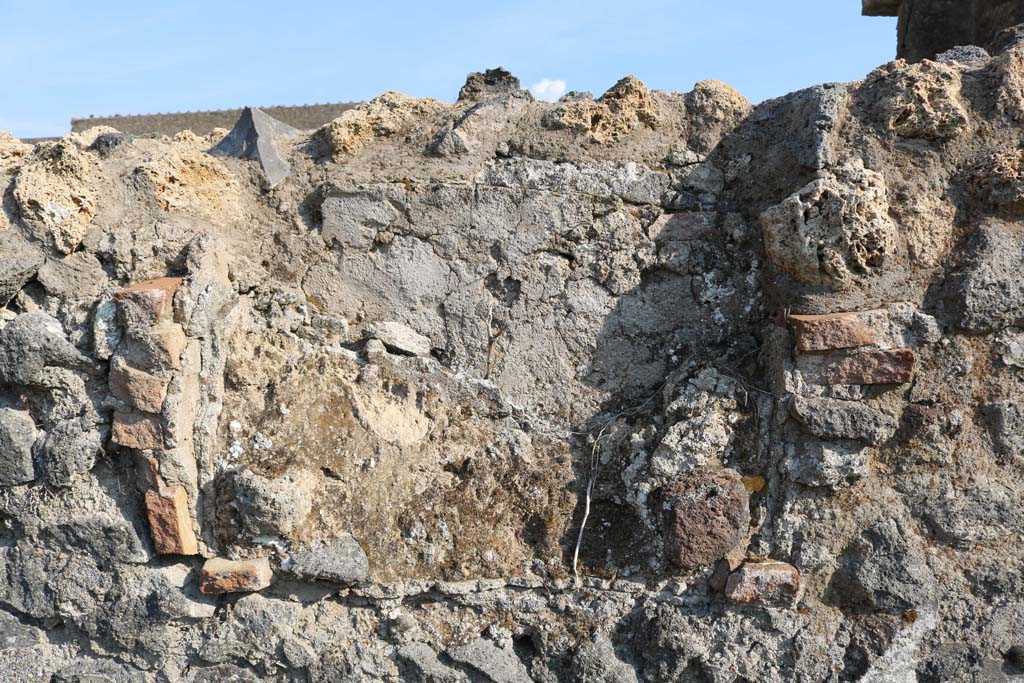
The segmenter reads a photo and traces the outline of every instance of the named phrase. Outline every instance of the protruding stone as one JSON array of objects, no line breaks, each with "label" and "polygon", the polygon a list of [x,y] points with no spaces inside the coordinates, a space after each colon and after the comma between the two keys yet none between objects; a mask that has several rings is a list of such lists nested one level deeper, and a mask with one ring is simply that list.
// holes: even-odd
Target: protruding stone
[{"label": "protruding stone", "polygon": [[234,561],[222,558],[213,558],[205,562],[200,574],[200,591],[206,594],[213,594],[237,592],[250,592],[262,590],[270,585],[273,575],[269,562],[266,558],[259,558]]},{"label": "protruding stone", "polygon": [[0,232],[0,251],[3,255],[0,265],[0,306],[4,306],[35,276],[45,259],[42,251],[32,245],[13,230]]},{"label": "protruding stone", "polygon": [[830,583],[827,595],[830,601],[843,606],[903,613],[910,609],[927,604],[933,600],[938,590],[937,584],[919,540],[903,523],[887,517],[863,531],[860,537],[850,543],[838,559],[838,568]]},{"label": "protruding stone", "polygon": [[109,381],[109,385],[112,395],[143,412],[150,413],[160,413],[166,395],[169,378],[161,377],[130,367],[122,358],[115,358],[111,366]]},{"label": "protruding stone", "polygon": [[896,419],[859,402],[824,398],[813,398],[796,395],[791,398],[790,412],[803,426],[808,432],[825,440],[850,439],[877,445],[891,438],[897,429],[898,423]]},{"label": "protruding stone", "polygon": [[998,451],[1005,454],[1018,457],[1024,456],[1024,403],[1007,400],[989,403],[983,406],[982,410],[990,422],[993,440]]},{"label": "protruding stone", "polygon": [[181,277],[163,277],[131,285],[117,292],[115,296],[123,318],[129,327],[141,326],[149,327],[170,319],[173,313],[173,297],[183,281]]},{"label": "protruding stone", "polygon": [[724,469],[713,472],[685,476],[668,485],[663,492],[666,553],[669,561],[676,566],[684,569],[706,565],[724,557],[742,541],[748,530],[750,519],[748,494],[740,476],[733,470]]},{"label": "protruding stone", "polygon": [[292,557],[288,569],[293,574],[302,579],[324,581],[343,584],[361,581],[367,578],[369,567],[367,557],[362,548],[351,534],[346,534],[341,537],[307,547],[301,550]]},{"label": "protruding stone", "polygon": [[107,299],[98,303],[93,312],[93,321],[92,326],[94,355],[99,359],[104,360],[110,359],[121,342],[122,338],[122,331],[117,322],[117,307],[113,300]]},{"label": "protruding stone", "polygon": [[912,349],[896,349],[890,350],[864,352],[854,355],[831,359],[818,366],[812,380],[819,384],[850,385],[899,384],[910,382],[914,374],[916,355]]},{"label": "protruding stone", "polygon": [[157,554],[166,554],[194,555],[198,553],[198,543],[192,526],[187,493],[182,486],[164,486],[147,491],[145,499],[150,528]]},{"label": "protruding stone", "polygon": [[736,602],[761,604],[769,606],[788,607],[793,605],[799,592],[800,584],[800,572],[790,564],[777,561],[765,561],[761,562],[747,561],[729,576],[725,590],[727,598]]},{"label": "protruding stone", "polygon": [[0,485],[9,486],[32,481],[35,477],[32,450],[37,434],[34,421],[29,413],[11,408],[0,408]]},{"label": "protruding stone", "polygon": [[458,96],[458,101],[477,101],[488,95],[519,92],[520,88],[520,80],[502,67],[488,69],[483,73],[478,72],[470,73]]},{"label": "protruding stone", "polygon": [[269,187],[274,187],[290,175],[291,168],[281,155],[278,145],[280,140],[299,135],[299,130],[270,116],[258,108],[246,107],[234,127],[209,153],[215,156],[227,156],[258,161],[264,172]]},{"label": "protruding stone", "polygon": [[38,460],[44,469],[48,483],[54,486],[70,486],[77,476],[92,469],[100,452],[102,441],[101,433],[94,426],[79,418],[73,418],[50,426],[40,449]]},{"label": "protruding stone", "polygon": [[287,535],[300,526],[312,510],[312,503],[303,481],[290,477],[270,479],[250,471],[246,470],[237,473],[232,481],[237,503],[245,529],[254,536],[273,535]]},{"label": "protruding stone", "polygon": [[373,326],[371,333],[374,338],[379,340],[389,349],[404,354],[416,356],[424,356],[429,355],[431,348],[431,342],[429,338],[420,334],[403,324],[396,322],[382,322]]},{"label": "protruding stone", "polygon": [[993,221],[982,225],[967,237],[959,267],[947,281],[944,287],[945,303],[958,327],[972,333],[988,333],[1012,326],[1024,324],[1024,279],[1020,276],[1024,268],[1024,246],[1016,226]]},{"label": "protruding stone", "polygon": [[86,367],[91,363],[68,340],[60,322],[40,309],[20,314],[0,330],[0,381],[15,384],[32,385],[41,382],[44,369],[51,367]]},{"label": "protruding stone", "polygon": [[784,470],[791,480],[804,485],[834,487],[861,479],[869,473],[868,456],[871,450],[858,443],[847,441],[825,441],[805,436],[794,443],[785,444],[786,458],[783,463]]},{"label": "protruding stone", "polygon": [[796,348],[801,351],[823,351],[858,347],[879,344],[884,338],[889,314],[884,308],[865,311],[820,315],[789,315],[788,320],[796,339]]},{"label": "protruding stone", "polygon": [[446,654],[453,660],[480,673],[483,679],[497,683],[522,683],[533,680],[523,662],[511,647],[503,648],[497,646],[493,641],[480,638],[467,644],[449,649]]},{"label": "protruding stone", "polygon": [[158,450],[163,449],[163,430],[159,416],[135,412],[115,411],[111,439],[114,443],[127,448]]}]

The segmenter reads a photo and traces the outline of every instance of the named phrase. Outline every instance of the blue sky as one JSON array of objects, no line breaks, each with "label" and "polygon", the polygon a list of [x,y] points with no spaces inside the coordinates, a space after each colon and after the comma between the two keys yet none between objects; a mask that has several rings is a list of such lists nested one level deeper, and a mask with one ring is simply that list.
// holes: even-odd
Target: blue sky
[{"label": "blue sky", "polygon": [[262,2],[193,2],[84,2],[0,0],[4,86],[0,101],[0,128],[23,138],[67,133],[71,116],[164,112],[232,107],[365,100],[387,89],[452,101],[468,72],[500,65],[509,69],[528,87],[547,79],[599,95],[623,75],[635,74],[653,88],[686,91],[699,79],[722,79],[755,102],[821,82],[856,80],[896,53],[895,18],[860,18],[860,0],[678,0],[462,1]]}]

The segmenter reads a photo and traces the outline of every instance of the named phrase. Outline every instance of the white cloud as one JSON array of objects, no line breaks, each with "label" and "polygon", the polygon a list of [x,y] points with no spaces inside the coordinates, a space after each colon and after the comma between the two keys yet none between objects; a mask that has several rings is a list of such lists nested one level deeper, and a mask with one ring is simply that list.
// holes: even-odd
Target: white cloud
[{"label": "white cloud", "polygon": [[552,102],[558,100],[566,91],[566,83],[562,80],[545,78],[532,86],[530,90],[534,97],[540,100]]}]

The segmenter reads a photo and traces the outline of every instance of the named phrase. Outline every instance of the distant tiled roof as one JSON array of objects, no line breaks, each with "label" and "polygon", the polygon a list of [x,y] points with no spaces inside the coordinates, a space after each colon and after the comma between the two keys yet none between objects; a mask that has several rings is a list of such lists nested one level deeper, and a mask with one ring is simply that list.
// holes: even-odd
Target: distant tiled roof
[{"label": "distant tiled roof", "polygon": [[[78,132],[97,126],[110,126],[122,132],[140,135],[154,133],[172,135],[187,129],[199,134],[206,134],[217,128],[231,129],[242,114],[242,108],[222,110],[131,115],[95,116],[71,119],[72,132]],[[267,114],[296,128],[306,130],[318,128],[341,115],[344,111],[354,108],[359,103],[331,103],[294,106],[276,106],[261,108]]]}]

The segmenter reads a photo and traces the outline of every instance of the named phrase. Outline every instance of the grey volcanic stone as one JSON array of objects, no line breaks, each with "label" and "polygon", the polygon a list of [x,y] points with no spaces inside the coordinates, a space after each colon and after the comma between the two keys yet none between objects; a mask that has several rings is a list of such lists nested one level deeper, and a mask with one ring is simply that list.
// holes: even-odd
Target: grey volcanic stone
[{"label": "grey volcanic stone", "polygon": [[607,636],[599,632],[589,641],[583,644],[577,651],[573,657],[571,670],[572,674],[571,680],[575,683],[637,683],[638,679],[636,670],[618,657],[612,643]]},{"label": "grey volcanic stone", "polygon": [[354,583],[367,578],[369,568],[366,554],[356,540],[349,533],[338,538],[307,547],[293,555],[287,569],[299,578],[337,583]]},{"label": "grey volcanic stone", "polygon": [[13,485],[28,482],[35,478],[33,458],[33,446],[37,433],[34,421],[28,412],[5,407],[0,409],[0,485]]},{"label": "grey volcanic stone", "polygon": [[233,485],[244,528],[255,536],[274,536],[289,533],[301,524],[311,510],[311,502],[307,493],[291,479],[285,477],[270,479],[250,471],[243,471],[234,476]]},{"label": "grey volcanic stone", "polygon": [[1004,454],[1016,457],[1024,457],[1024,403],[1008,400],[986,404],[982,409],[989,421],[993,440],[998,450]]},{"label": "grey volcanic stone", "polygon": [[69,486],[75,477],[92,469],[100,452],[102,444],[102,435],[98,430],[85,427],[81,419],[71,419],[59,423],[52,427],[47,434],[40,450],[39,458],[41,467],[44,471],[47,481],[54,486]]},{"label": "grey volcanic stone", "polygon": [[36,646],[40,641],[42,631],[34,627],[22,624],[15,616],[0,609],[0,650],[15,648],[26,648]]},{"label": "grey volcanic stone", "polygon": [[945,295],[952,317],[951,322],[966,331],[974,333],[993,332],[1009,326],[1024,324],[1024,278],[1020,277],[1024,269],[1024,233],[1013,226],[992,222],[980,226],[969,236],[965,245],[965,256],[961,267],[946,284]]},{"label": "grey volcanic stone", "polygon": [[1024,512],[1012,491],[1005,482],[982,479],[970,486],[957,488],[956,495],[937,496],[927,500],[924,510],[924,517],[938,540],[960,549],[969,549],[983,543],[998,542],[1014,534],[1024,532]]},{"label": "grey volcanic stone", "polygon": [[789,478],[796,482],[810,486],[834,486],[844,483],[849,483],[862,478],[868,474],[868,466],[866,449],[858,443],[849,441],[837,441],[827,442],[812,438],[804,437],[786,445],[787,456],[784,466]]},{"label": "grey volcanic stone", "polygon": [[111,660],[87,660],[69,665],[53,675],[51,683],[145,683],[145,678],[143,673],[127,665]]},{"label": "grey volcanic stone", "polygon": [[864,608],[901,613],[929,602],[935,598],[936,586],[935,578],[928,566],[920,549],[916,547],[903,527],[893,519],[885,519],[864,531],[861,536],[848,546],[840,559],[840,566],[831,583],[833,599],[840,604],[852,608]]},{"label": "grey volcanic stone", "polygon": [[498,646],[492,641],[480,638],[462,646],[449,649],[446,653],[455,661],[465,665],[484,675],[488,681],[495,683],[531,683],[532,679],[526,667],[511,648],[503,648]]},{"label": "grey volcanic stone", "polygon": [[429,645],[419,642],[414,642],[402,646],[397,653],[400,671],[407,680],[414,681],[418,683],[467,683],[471,680],[465,673],[444,664],[440,661],[438,655]]},{"label": "grey volcanic stone", "polygon": [[260,679],[252,672],[231,664],[221,664],[216,666],[198,669],[195,675],[194,683],[257,683]]},{"label": "grey volcanic stone", "polygon": [[519,79],[503,68],[498,67],[480,72],[469,73],[465,83],[460,90],[458,97],[458,101],[477,101],[486,96],[521,92]]},{"label": "grey volcanic stone", "polygon": [[38,382],[40,374],[47,366],[71,367],[83,364],[87,361],[68,341],[59,321],[42,311],[32,311],[20,315],[0,330],[0,381],[28,385]]},{"label": "grey volcanic stone", "polygon": [[0,306],[6,305],[36,274],[44,261],[44,255],[39,249],[29,243],[12,230],[0,233],[0,286]]},{"label": "grey volcanic stone", "polygon": [[235,126],[223,140],[211,149],[210,153],[216,156],[228,156],[259,161],[263,170],[269,187],[275,187],[291,174],[291,167],[280,154],[279,143],[285,139],[297,135],[301,132],[287,124],[277,120],[257,108],[246,107]]},{"label": "grey volcanic stone", "polygon": [[790,412],[804,428],[808,432],[822,439],[829,440],[845,439],[862,441],[871,444],[880,444],[893,436],[898,426],[898,420],[856,401],[794,396],[790,404]]}]

